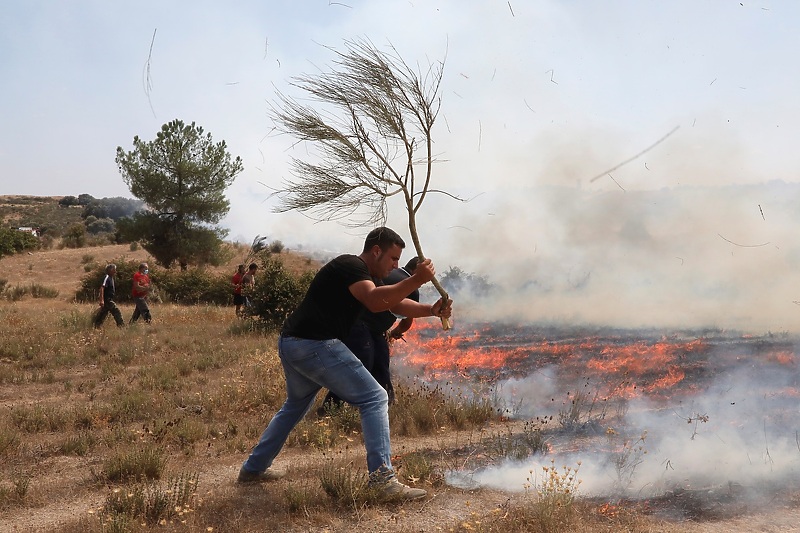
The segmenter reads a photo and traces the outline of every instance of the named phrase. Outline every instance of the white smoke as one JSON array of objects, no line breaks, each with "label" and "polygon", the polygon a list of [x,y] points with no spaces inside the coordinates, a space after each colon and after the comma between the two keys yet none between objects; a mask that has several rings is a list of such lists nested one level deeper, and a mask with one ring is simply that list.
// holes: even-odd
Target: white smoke
[{"label": "white smoke", "polygon": [[[779,489],[800,475],[800,444],[796,416],[800,403],[797,366],[791,357],[777,362],[758,349],[759,341],[717,345],[708,356],[707,367],[697,371],[700,375],[684,377],[700,389],[662,399],[651,399],[644,395],[638,397],[583,431],[546,431],[551,453],[533,455],[524,461],[510,460],[474,471],[452,472],[448,479],[452,484],[482,486],[521,491],[542,477],[542,466],[579,468],[580,494],[587,496],[653,498],[680,489],[710,489],[717,487],[739,486],[766,491]],[[498,397],[502,404],[516,406],[515,415],[523,419],[552,415],[556,421],[564,401],[552,401],[577,384],[557,366],[551,365],[522,379],[510,379],[497,385]],[[786,340],[778,350],[785,354],[793,353],[798,343]],[[709,380],[704,373],[714,373]]]},{"label": "white smoke", "polygon": [[679,187],[654,191],[591,191],[573,187],[531,187],[475,198],[462,219],[455,218],[445,238],[429,249],[431,257],[453,257],[451,264],[436,263],[440,274],[450,265],[482,277],[493,285],[492,298],[476,297],[466,292],[455,295],[454,320],[513,320],[521,322],[547,321],[624,327],[703,328],[743,329],[757,333],[769,331],[800,332],[800,295],[794,282],[800,263],[800,246],[796,238],[800,222],[795,199],[800,197],[800,185],[772,182],[758,185],[717,187]]}]

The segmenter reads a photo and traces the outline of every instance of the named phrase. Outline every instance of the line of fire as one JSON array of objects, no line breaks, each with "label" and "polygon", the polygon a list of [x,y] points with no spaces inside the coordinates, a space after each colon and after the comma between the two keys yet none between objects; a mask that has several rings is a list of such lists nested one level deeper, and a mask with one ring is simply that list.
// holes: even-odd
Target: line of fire
[{"label": "line of fire", "polygon": [[800,400],[797,359],[798,340],[787,334],[748,335],[738,332],[716,330],[668,332],[556,326],[540,327],[491,323],[462,325],[451,331],[419,323],[392,349],[393,372],[413,378],[425,387],[436,387],[448,394],[470,395],[490,402],[507,418],[527,421],[522,433],[537,432],[544,445],[530,456],[496,461],[480,454],[458,471],[451,472],[450,483],[523,489],[527,478],[541,465],[580,466],[581,490],[588,498],[596,498],[601,512],[612,513],[622,501],[674,518],[715,518],[781,502],[788,488],[797,489],[800,449],[797,417]]}]

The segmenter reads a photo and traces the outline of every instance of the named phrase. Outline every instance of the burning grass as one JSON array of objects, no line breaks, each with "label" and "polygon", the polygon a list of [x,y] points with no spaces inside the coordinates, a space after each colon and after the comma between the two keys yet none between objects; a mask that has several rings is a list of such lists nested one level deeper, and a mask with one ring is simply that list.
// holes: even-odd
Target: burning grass
[{"label": "burning grass", "polygon": [[[376,530],[533,531],[617,531],[680,530],[648,515],[700,520],[744,512],[743,494],[753,498],[753,484],[731,483],[727,494],[687,477],[678,484],[660,480],[657,489],[642,494],[638,475],[652,473],[652,456],[661,470],[682,467],[683,457],[665,456],[667,443],[647,427],[679,419],[682,430],[673,436],[681,446],[705,446],[722,436],[721,427],[733,423],[697,394],[739,361],[759,361],[760,385],[735,399],[720,384],[717,403],[760,411],[757,421],[743,420],[754,438],[740,443],[753,462],[773,460],[772,469],[786,468],[799,455],[792,415],[780,411],[797,403],[794,346],[787,338],[732,339],[730,335],[625,338],[620,332],[564,332],[480,326],[463,335],[455,330],[442,339],[435,329],[416,328],[395,350],[398,402],[389,409],[398,471],[403,481],[430,490],[430,499],[398,508],[374,503],[361,487],[364,460],[357,412],[349,407],[320,416],[309,415],[294,431],[279,461],[290,467],[287,478],[267,487],[238,488],[233,485],[234,473],[285,396],[274,336],[261,334],[234,319],[232,307],[153,305],[154,324],[94,330],[89,319],[93,306],[24,297],[20,302],[0,301],[0,321],[5,325],[0,353],[0,524],[21,529],[36,516],[38,528],[61,532],[138,531],[277,531],[321,529],[345,531],[368,524]],[[523,478],[501,477],[500,493],[482,476],[518,464]],[[79,510],[78,515],[49,517],[52,502]],[[782,423],[794,450],[765,428]],[[611,476],[601,496],[596,494],[598,476]],[[607,469],[598,474],[593,458],[608,457]],[[470,486],[453,483],[454,472],[469,478]],[[548,474],[567,481],[539,486]],[[773,401],[750,406],[747,402],[759,395]],[[565,465],[583,463],[579,472],[564,472]],[[181,478],[179,495],[169,483]],[[676,396],[685,400],[681,406],[668,403]]]},{"label": "burning grass", "polygon": [[[398,366],[417,373],[418,379],[480,384],[494,394],[505,416],[538,421],[548,454],[567,464],[585,459],[583,495],[646,510],[671,519],[719,519],[794,489],[793,481],[800,472],[800,450],[796,413],[799,407],[798,396],[797,340],[785,334],[757,336],[715,330],[670,332],[490,325],[472,325],[443,337],[435,328],[417,328],[397,352]],[[463,487],[520,487],[531,464],[542,466],[548,459],[530,455],[525,461],[509,460],[481,465],[466,465],[450,479]],[[705,487],[745,487],[715,502],[720,492]]]}]

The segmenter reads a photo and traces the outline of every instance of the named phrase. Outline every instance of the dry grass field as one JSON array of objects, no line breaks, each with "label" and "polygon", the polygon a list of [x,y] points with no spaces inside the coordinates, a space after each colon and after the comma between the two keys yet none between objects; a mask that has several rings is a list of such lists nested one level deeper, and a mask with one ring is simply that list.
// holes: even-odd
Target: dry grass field
[{"label": "dry grass field", "polygon": [[[41,251],[0,259],[0,272],[9,285],[35,283],[59,290],[58,297],[0,301],[0,531],[77,533],[145,531],[226,532],[287,531],[330,532],[369,531],[381,532],[476,531],[678,532],[791,531],[800,523],[797,498],[787,497],[784,507],[755,510],[728,520],[674,523],[653,518],[647,511],[633,506],[604,514],[601,502],[576,499],[559,489],[544,496],[533,492],[458,489],[443,482],[443,473],[453,466],[497,460],[514,437],[531,437],[524,422],[500,418],[486,402],[448,399],[440,391],[412,383],[399,383],[399,400],[391,409],[393,448],[402,479],[430,491],[424,500],[402,504],[375,503],[362,488],[365,460],[357,413],[348,408],[321,417],[312,412],[296,429],[275,464],[288,472],[283,480],[262,486],[242,487],[233,483],[240,465],[283,399],[283,376],[277,358],[275,337],[252,330],[246,321],[234,319],[233,307],[153,304],[153,323],[116,329],[110,319],[100,331],[90,326],[94,305],[72,303],[89,255],[96,262],[148,259],[144,250],[131,251],[128,245]],[[308,268],[305,258],[280,254],[294,268]],[[232,271],[236,257],[220,271]],[[122,306],[126,320],[133,308]]]}]

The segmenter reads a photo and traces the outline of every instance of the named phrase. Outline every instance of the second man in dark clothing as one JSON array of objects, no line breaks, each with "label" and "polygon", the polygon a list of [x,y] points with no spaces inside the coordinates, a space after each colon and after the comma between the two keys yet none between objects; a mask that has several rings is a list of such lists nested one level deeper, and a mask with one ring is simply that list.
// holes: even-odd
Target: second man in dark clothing
[{"label": "second man in dark clothing", "polygon": [[94,318],[94,328],[100,328],[109,313],[112,315],[118,327],[124,327],[124,321],[120,310],[115,301],[115,293],[116,289],[115,284],[116,268],[116,264],[108,264],[105,270],[105,275],[102,283],[99,289],[99,304],[100,308]]}]

